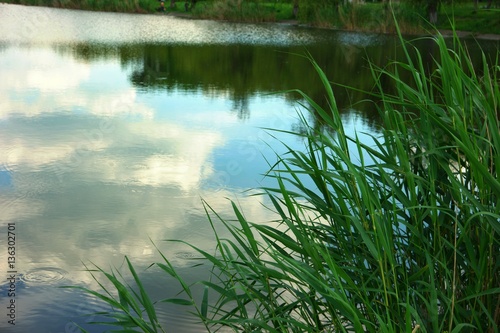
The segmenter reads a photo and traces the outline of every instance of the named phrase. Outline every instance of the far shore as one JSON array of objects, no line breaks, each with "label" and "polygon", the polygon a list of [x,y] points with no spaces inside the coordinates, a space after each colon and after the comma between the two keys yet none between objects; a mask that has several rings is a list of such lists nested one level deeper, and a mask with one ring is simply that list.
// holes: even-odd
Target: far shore
[{"label": "far shore", "polygon": [[[457,31],[440,29],[439,32],[445,37],[452,37],[455,32],[459,38],[471,38],[487,40],[500,41],[500,34],[482,33],[475,33],[467,31]],[[159,15],[172,16],[185,19],[200,20],[198,19],[217,21],[216,19],[208,18],[201,18],[195,17],[189,13],[178,11],[170,11],[168,10],[163,13],[150,13],[128,12],[114,12],[117,13],[129,14],[152,15]],[[297,20],[289,19],[288,20],[266,21],[260,23],[271,24],[281,24],[301,26],[315,27],[312,25],[301,23]],[[66,8],[62,7],[40,6],[40,7],[55,8],[60,9],[79,10],[88,11],[90,10],[82,9]],[[336,28],[324,28],[334,30],[355,32],[359,30],[347,30]],[[18,5],[20,4],[15,4],[3,2],[0,1],[0,4],[14,5]],[[249,23],[245,22],[231,21],[237,23]],[[23,6],[34,6],[32,5],[20,5]],[[111,12],[109,11],[97,11],[100,12]],[[358,31],[361,32],[368,32],[366,31]]]},{"label": "far shore", "polygon": [[[466,31],[455,31],[455,32],[459,38],[463,38],[472,37],[472,38],[488,40],[493,40],[500,41],[500,34],[492,34],[474,33]],[[188,19],[193,19],[195,20],[200,18],[193,17],[191,14],[182,12],[174,11],[162,13],[154,13],[149,15],[165,15]],[[267,22],[263,22],[261,23],[276,24],[280,24],[310,26],[309,25],[301,23],[297,20],[277,20],[279,21]],[[447,37],[453,37],[454,31],[452,30],[439,30],[442,36]],[[336,29],[334,30],[345,31],[341,29]],[[355,32],[357,30],[346,30]]]}]

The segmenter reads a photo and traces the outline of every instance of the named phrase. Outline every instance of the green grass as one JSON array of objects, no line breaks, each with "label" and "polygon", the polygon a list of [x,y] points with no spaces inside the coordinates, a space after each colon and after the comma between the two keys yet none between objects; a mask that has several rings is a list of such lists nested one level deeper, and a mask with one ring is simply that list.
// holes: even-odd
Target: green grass
[{"label": "green grass", "polygon": [[77,9],[97,11],[126,12],[143,13],[154,12],[156,7],[158,7],[158,3],[156,1],[146,0],[6,0],[2,2],[8,3],[26,5],[30,5],[52,7],[60,8]]},{"label": "green grass", "polygon": [[[356,136],[345,133],[332,86],[319,66],[311,59],[312,66],[323,82],[329,107],[325,109],[300,91],[293,91],[304,98],[302,110],[319,115],[324,128],[311,128],[301,115],[305,131],[287,133],[305,142],[304,151],[289,149],[267,174],[275,180],[275,186],[261,189],[277,218],[264,224],[248,221],[242,208],[231,202],[235,218],[229,220],[221,216],[205,201],[204,208],[216,238],[216,253],[208,253],[188,243],[212,267],[205,280],[189,286],[166,256],[155,265],[179,284],[180,294],[162,301],[190,307],[210,332],[225,326],[241,332],[498,332],[500,321],[500,179],[500,71],[499,58],[492,63],[484,56],[481,68],[474,68],[457,36],[450,49],[442,36],[432,39],[439,51],[431,69],[424,65],[423,56],[401,38],[407,56],[405,61],[393,63],[386,68],[371,68],[378,85],[373,99],[383,101],[373,105],[384,119],[379,135],[373,137],[374,145],[366,145]],[[117,290],[87,291],[117,309],[104,314],[127,329],[138,328],[145,332],[159,331],[154,304],[147,295],[131,263],[127,261],[133,276],[134,287],[117,281],[117,275],[100,270],[97,281],[108,279]],[[382,83],[390,79],[396,88],[393,92],[384,91]],[[201,285],[204,289],[203,297],[196,299],[192,289]],[[231,236],[222,239],[220,230]]]},{"label": "green grass", "polygon": [[463,31],[469,31],[475,33],[483,33],[500,34],[500,8],[495,8],[493,5],[491,9],[482,8],[485,6],[486,2],[479,2],[478,11],[475,10],[472,0],[470,3],[464,3],[456,4],[453,6],[443,6],[438,17],[438,29],[452,29],[452,22],[456,30]]},{"label": "green grass", "polygon": [[212,1],[198,2],[193,11],[193,15],[199,18],[203,18],[221,20],[239,22],[272,22],[277,20],[277,15],[284,7],[268,3],[262,4],[258,1],[242,1],[240,5],[239,0],[216,0]]},{"label": "green grass", "polygon": [[[394,2],[389,7],[387,2],[353,4],[348,2],[343,6],[337,8],[333,6],[311,10],[306,13],[299,11],[300,22],[320,27],[386,33],[395,33],[396,29],[392,15],[397,17],[400,31],[411,34],[431,31],[435,28],[442,29],[451,29],[452,24],[457,31],[468,31],[474,33],[487,33],[498,34],[500,30],[500,19],[499,8],[483,9],[485,2],[479,2],[479,10],[475,10],[473,3],[460,3],[442,4],[439,11],[438,27],[431,27],[426,22],[427,17],[423,6],[409,4],[405,2]],[[186,1],[177,1],[175,7],[171,9],[169,0],[165,2],[166,13],[182,13],[191,17],[239,22],[271,22],[291,20],[297,19],[293,16],[293,7],[291,1],[274,1],[243,0],[239,6],[239,0],[198,0],[195,8],[186,13],[184,5]],[[160,2],[153,0],[6,0],[3,2],[16,4],[46,6],[87,10],[144,13],[155,13]]]}]

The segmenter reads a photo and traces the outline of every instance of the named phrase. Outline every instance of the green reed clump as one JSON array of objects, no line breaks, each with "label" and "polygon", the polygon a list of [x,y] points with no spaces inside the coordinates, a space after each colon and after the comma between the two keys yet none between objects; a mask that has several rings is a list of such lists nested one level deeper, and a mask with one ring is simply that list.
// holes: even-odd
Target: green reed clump
[{"label": "green reed clump", "polygon": [[[113,271],[107,272],[96,266],[95,269],[86,268],[104,292],[102,293],[82,287],[70,286],[62,287],[82,290],[100,300],[112,308],[106,312],[99,312],[94,314],[106,319],[106,320],[89,322],[89,324],[102,324],[121,328],[124,330],[115,330],[112,332],[138,332],[134,330],[128,328],[140,329],[140,331],[147,333],[165,333],[156,315],[155,304],[151,300],[132,264],[129,259],[125,257],[127,267],[133,278],[134,286],[131,286],[126,280],[120,271]],[[105,281],[110,283],[113,287],[112,290],[104,285]],[[95,273],[99,273],[103,275],[105,279],[95,277]],[[79,327],[81,331],[87,333],[84,328]]]},{"label": "green reed clump", "polygon": [[[312,63],[324,85],[329,108],[325,109],[300,91],[305,101],[303,107],[321,118],[325,125],[321,129],[309,127],[304,119],[305,132],[288,132],[306,142],[304,152],[290,149],[268,173],[276,182],[276,186],[262,189],[276,215],[276,220],[265,224],[248,221],[241,209],[233,202],[234,220],[224,219],[205,202],[204,207],[216,237],[216,253],[209,253],[192,245],[212,268],[207,279],[194,286],[186,283],[166,256],[157,266],[178,282],[185,297],[163,300],[192,308],[209,331],[227,327],[239,332],[498,332],[500,323],[500,122],[500,67],[498,59],[491,60],[483,56],[482,67],[474,68],[457,36],[450,49],[442,36],[432,38],[439,52],[431,68],[425,65],[420,52],[402,40],[407,59],[403,62],[395,62],[386,68],[372,68],[378,89],[373,98],[381,103],[372,106],[382,115],[383,125],[370,146],[354,135],[346,135],[330,82],[316,63]],[[153,305],[145,295],[131,264],[130,268],[141,292],[133,295],[108,272],[105,276],[118,289],[118,300],[105,293],[90,292],[117,308],[120,314],[113,317],[131,327],[143,327],[135,322],[142,312],[147,312],[147,318],[156,318]],[[389,80],[396,86],[392,93],[385,91],[381,82]],[[205,289],[199,301],[193,295],[200,284]],[[230,232],[231,237],[221,238],[219,228]],[[151,322],[145,332],[154,332]]]}]

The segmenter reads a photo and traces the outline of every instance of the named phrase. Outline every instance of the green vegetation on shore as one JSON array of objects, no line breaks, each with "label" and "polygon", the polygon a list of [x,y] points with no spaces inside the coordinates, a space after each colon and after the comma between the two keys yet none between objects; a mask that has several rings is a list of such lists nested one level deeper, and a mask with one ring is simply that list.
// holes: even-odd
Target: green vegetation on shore
[{"label": "green vegetation on shore", "polygon": [[[293,91],[304,98],[304,112],[312,112],[322,119],[322,128],[311,127],[301,115],[304,128],[298,132],[287,132],[304,142],[304,151],[288,150],[270,170],[268,176],[275,180],[275,186],[261,189],[276,217],[275,221],[253,222],[245,218],[244,209],[232,203],[234,217],[230,220],[203,204],[216,238],[214,254],[189,244],[201,257],[199,264],[207,265],[207,278],[193,285],[188,284],[167,257],[155,265],[179,285],[180,293],[164,300],[152,300],[141,282],[140,274],[127,259],[132,281],[115,272],[110,273],[99,269],[92,274],[104,291],[85,290],[113,307],[109,312],[100,312],[108,324],[129,329],[139,328],[144,332],[163,332],[155,308],[155,302],[167,302],[190,308],[210,332],[225,327],[240,332],[499,332],[500,322],[500,236],[500,64],[484,57],[481,67],[474,67],[465,48],[456,37],[451,48],[441,36],[430,38],[439,52],[431,68],[426,66],[422,54],[404,41],[406,58],[385,68],[371,67],[377,90],[373,96],[373,108],[379,112],[383,121],[379,134],[368,144],[345,132],[332,85],[318,65],[311,59],[313,69],[323,81],[328,108],[299,91]],[[397,87],[389,92],[383,89],[388,79]],[[204,290],[199,300],[194,290],[200,287]],[[222,238],[220,229],[230,232],[230,237]],[[105,279],[113,285],[112,290],[104,286]]]},{"label": "green vegetation on shore", "polygon": [[[485,33],[498,34],[500,30],[500,17],[498,8],[492,8],[476,7],[473,2],[439,2],[437,25],[431,25],[427,22],[428,18],[428,6],[424,0],[408,0],[391,3],[385,2],[331,1],[326,4],[318,4],[310,5],[311,1],[301,0],[265,1],[257,0],[219,0],[177,1],[167,0],[165,4],[165,14],[181,14],[188,17],[241,22],[277,22],[293,20],[302,23],[320,27],[386,33],[396,33],[396,28],[394,24],[393,15],[398,19],[399,29],[405,33],[418,33],[440,29],[450,29],[452,23],[456,30],[474,33]],[[161,3],[156,0],[3,0],[7,3],[99,11],[106,11],[140,13],[157,13]],[[298,12],[293,13],[296,7]]]},{"label": "green vegetation on shore", "polygon": [[452,29],[452,21],[456,29],[462,31],[466,31],[474,33],[479,33],[500,34],[500,8],[487,9],[483,7],[480,7],[476,10],[472,1],[467,3],[460,3],[453,6],[443,6],[440,15],[438,27],[440,29]]},{"label": "green vegetation on shore", "polygon": [[130,13],[150,13],[155,11],[155,8],[159,6],[155,1],[147,0],[2,0],[6,3],[26,5],[42,6],[69,9],[77,9],[93,11],[129,12]]}]

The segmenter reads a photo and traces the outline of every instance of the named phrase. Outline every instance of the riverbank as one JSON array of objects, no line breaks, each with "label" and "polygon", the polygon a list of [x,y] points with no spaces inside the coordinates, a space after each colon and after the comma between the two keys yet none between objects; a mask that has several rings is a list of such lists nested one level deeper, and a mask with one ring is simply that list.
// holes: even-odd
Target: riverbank
[{"label": "riverbank", "polygon": [[455,29],[459,37],[472,37],[480,39],[500,40],[500,21],[497,9],[487,10],[476,10],[472,4],[462,4],[451,7],[442,6],[439,16],[438,24],[434,27],[423,22],[417,9],[398,4],[389,9],[380,3],[364,3],[346,6],[340,10],[307,20],[302,16],[295,17],[291,3],[258,3],[248,2],[240,8],[228,5],[221,5],[225,1],[198,1],[195,7],[186,9],[185,2],[177,1],[172,8],[167,1],[164,12],[158,12],[159,1],[143,0],[132,1],[128,0],[117,1],[113,0],[105,1],[84,0],[80,1],[66,0],[3,0],[2,3],[95,11],[166,15],[189,19],[202,19],[237,22],[254,23],[261,23],[265,22],[294,25],[301,25],[340,30],[394,34],[396,30],[393,14],[398,21],[398,25],[403,34],[416,35],[424,34],[430,31],[438,31],[445,36],[452,36],[453,32],[449,18],[453,16],[455,20]]},{"label": "riverbank", "polygon": [[471,37],[478,39],[492,40],[499,41],[500,41],[500,34],[476,33],[471,32],[467,31],[455,31],[447,29],[439,29],[439,33],[445,37],[453,37],[454,33],[460,38],[464,38]]},{"label": "riverbank", "polygon": [[[460,38],[468,38],[470,37],[478,39],[493,40],[500,41],[500,34],[488,33],[484,33],[469,31],[446,29],[438,29],[439,33],[445,37],[453,37],[454,33]],[[196,19],[200,18],[188,12],[174,11],[166,11],[165,13],[161,13],[161,15],[167,15],[187,19]],[[303,23],[297,19],[291,18],[287,19],[284,19],[273,21],[275,24],[293,25],[297,26],[302,25],[302,26],[307,25],[311,26],[311,24],[307,24]],[[353,30],[349,29],[335,28],[341,30]],[[366,29],[361,30],[366,32]],[[408,31],[405,32],[408,33]]]}]

